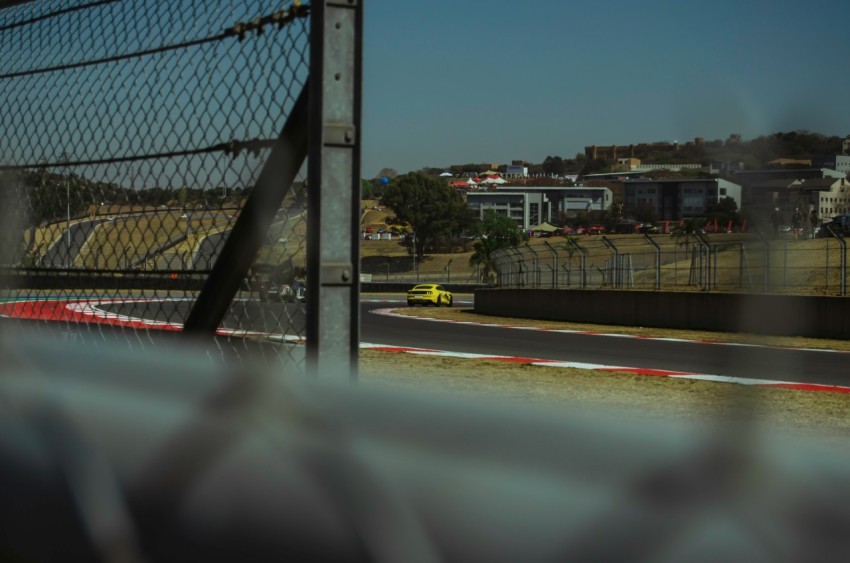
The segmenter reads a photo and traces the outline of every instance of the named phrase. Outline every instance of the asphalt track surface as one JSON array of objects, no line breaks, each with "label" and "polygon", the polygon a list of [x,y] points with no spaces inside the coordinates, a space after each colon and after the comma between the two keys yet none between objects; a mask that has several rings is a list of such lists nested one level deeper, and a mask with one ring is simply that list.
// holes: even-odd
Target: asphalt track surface
[{"label": "asphalt track surface", "polygon": [[751,346],[629,338],[603,334],[575,334],[516,328],[438,322],[376,314],[379,309],[407,306],[402,302],[366,302],[361,305],[361,341],[478,354],[510,355],[535,358],[709,374],[747,379],[762,379],[828,385],[847,386],[850,382],[850,353]]},{"label": "asphalt track surface", "polygon": [[[493,356],[511,356],[544,360],[605,365],[736,378],[837,386],[850,386],[849,353],[843,352],[777,348],[704,342],[625,337],[611,334],[587,334],[436,321],[404,316],[380,314],[384,311],[408,307],[403,298],[365,298],[361,303],[361,342],[398,347],[419,348],[449,352]],[[222,328],[280,335],[282,327],[294,327],[291,332],[303,335],[305,320],[302,306],[297,304],[242,301],[224,320]],[[132,318],[179,324],[186,318],[193,302],[186,300],[141,299],[122,302],[102,302],[97,306],[102,310]],[[456,306],[469,308],[472,302],[456,299]]]}]

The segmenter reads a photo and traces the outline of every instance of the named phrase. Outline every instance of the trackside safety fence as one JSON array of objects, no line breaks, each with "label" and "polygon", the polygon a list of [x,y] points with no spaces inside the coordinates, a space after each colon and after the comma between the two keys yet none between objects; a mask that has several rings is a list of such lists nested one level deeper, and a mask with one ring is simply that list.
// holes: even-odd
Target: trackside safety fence
[{"label": "trackside safety fence", "polygon": [[[0,239],[1,316],[25,321],[29,327],[58,326],[76,339],[114,335],[145,345],[168,332],[213,339],[222,355],[240,357],[250,349],[301,369],[323,363],[346,367],[356,366],[357,308],[356,210],[359,181],[359,105],[362,5],[343,3],[260,0],[180,0],[102,1],[0,1],[0,139],[0,196],[3,200]],[[322,307],[329,298],[338,306]]]},{"label": "trackside safety fence", "polygon": [[834,295],[846,295],[847,257],[845,239],[836,236],[811,239],[777,239],[754,234],[670,235],[610,235],[546,239],[542,244],[526,244],[497,251],[491,258],[492,282],[501,287],[608,289],[685,290]]}]

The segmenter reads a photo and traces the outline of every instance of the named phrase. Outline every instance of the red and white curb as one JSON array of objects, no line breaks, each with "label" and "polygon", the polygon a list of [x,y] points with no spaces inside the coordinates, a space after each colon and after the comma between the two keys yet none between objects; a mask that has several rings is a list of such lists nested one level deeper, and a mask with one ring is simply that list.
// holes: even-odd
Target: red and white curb
[{"label": "red and white curb", "polygon": [[[116,303],[124,304],[133,303],[145,303],[163,301],[162,298],[120,298],[114,299],[79,300],[49,299],[8,301],[0,303],[0,317],[57,322],[70,322],[123,327],[141,330],[181,331],[183,327],[182,323],[176,322],[160,321],[123,315],[102,309],[101,306]],[[220,328],[215,333],[220,336],[231,336],[243,338],[258,338],[293,344],[304,344],[302,336],[234,329]],[[168,298],[167,301],[185,301],[190,299],[180,298]]]},{"label": "red and white curb", "polygon": [[[605,373],[621,373],[664,377],[774,388],[850,394],[850,387],[830,385],[790,382],[777,380],[755,379],[718,375],[657,369],[587,363],[524,357],[463,353],[420,348],[361,343],[361,348],[387,352],[446,357],[484,361],[495,361],[548,367],[580,369]],[[372,313],[418,320],[516,329],[593,335],[679,342],[760,347],[768,346],[670,338],[659,338],[563,329],[543,329],[521,326],[514,326],[498,323],[480,323],[469,321],[456,321],[412,316],[399,314],[393,309],[377,309]],[[824,352],[847,353],[836,350],[815,350]]]},{"label": "red and white curb", "polygon": [[[486,361],[497,361],[549,367],[571,368],[602,372],[612,372],[686,379],[788,389],[841,393],[850,393],[850,387],[743,378],[665,370],[608,365],[524,357],[451,352],[438,350],[365,343],[361,343],[360,348],[379,351]],[[115,303],[150,302],[162,299],[139,298],[133,299],[66,300],[60,299],[9,301],[0,303],[0,317],[67,322],[89,323],[132,328],[177,331],[182,329],[182,323],[166,322],[122,315],[101,309],[100,305]],[[645,337],[570,330],[539,329],[492,323],[479,323],[415,317],[395,313],[393,309],[381,309],[373,312],[380,314],[418,320],[530,330],[639,338]],[[292,344],[304,344],[304,339],[298,336],[230,329],[218,329],[217,334],[222,335],[264,338]],[[679,339],[661,338],[656,340],[736,345],[729,343],[720,343]],[[840,352],[833,350],[818,350],[832,352]]]},{"label": "red and white curb", "polygon": [[597,364],[533,358],[453,352],[421,348],[390,346],[378,344],[361,343],[360,348],[385,352],[413,354],[417,355],[446,357],[484,361],[492,361],[523,364],[536,366],[560,368],[570,368],[609,373],[621,373],[675,378],[775,388],[840,393],[850,393],[850,387],[789,382],[774,380],[752,379],[666,370]]}]

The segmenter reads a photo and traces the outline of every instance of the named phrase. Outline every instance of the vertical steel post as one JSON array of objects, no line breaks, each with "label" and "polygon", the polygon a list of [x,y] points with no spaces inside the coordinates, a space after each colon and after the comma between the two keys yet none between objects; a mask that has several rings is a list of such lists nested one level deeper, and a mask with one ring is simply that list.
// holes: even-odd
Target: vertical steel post
[{"label": "vertical steel post", "polygon": [[718,279],[719,249],[719,245],[715,245],[712,250],[713,250],[713,265],[714,265],[712,273],[713,279],[713,286],[716,290],[718,287]]},{"label": "vertical steel post", "polygon": [[614,257],[612,272],[613,273],[611,283],[612,287],[618,288],[621,287],[621,278],[619,270],[620,266],[619,261],[619,252],[615,245],[606,237],[602,234],[601,239],[605,245],[613,251]]},{"label": "vertical steel post", "polygon": [[586,261],[586,250],[579,246],[576,241],[571,239],[569,242],[580,252],[580,273],[581,277],[580,288],[585,290],[587,286]]},{"label": "vertical steel post", "polygon": [[549,241],[544,241],[544,244],[553,255],[552,270],[552,288],[558,288],[558,254],[556,250],[547,242]]},{"label": "vertical steel post", "polygon": [[311,3],[310,102],[310,129],[308,171],[308,201],[306,357],[308,374],[357,379],[359,341],[359,238],[362,45],[362,1],[339,2],[321,0]]},{"label": "vertical steel post", "polygon": [[846,296],[846,283],[847,269],[846,242],[842,234],[835,231],[831,225],[827,227],[827,228],[831,234],[835,237],[841,247],[840,260],[839,280],[840,288],[840,296]]},{"label": "vertical steel post", "polygon": [[648,234],[644,234],[644,236],[652,245],[655,249],[655,275],[656,279],[655,284],[655,289],[660,291],[661,285],[661,251],[660,247]]},{"label": "vertical steel post", "polygon": [[701,246],[700,256],[701,260],[704,253],[705,258],[704,273],[702,268],[703,264],[700,264],[700,278],[705,275],[703,287],[704,291],[709,291],[711,288],[711,246],[707,238],[698,233],[694,233]]},{"label": "vertical steel post", "polygon": [[540,268],[539,257],[538,253],[526,242],[526,248],[532,253],[533,257],[533,271],[534,269],[533,286],[536,288],[540,286],[541,274]]}]

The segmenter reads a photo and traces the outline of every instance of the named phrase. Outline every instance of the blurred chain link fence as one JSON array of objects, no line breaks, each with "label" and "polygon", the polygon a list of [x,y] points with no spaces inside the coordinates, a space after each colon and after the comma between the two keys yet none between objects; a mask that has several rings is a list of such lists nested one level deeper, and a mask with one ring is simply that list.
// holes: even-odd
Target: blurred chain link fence
[{"label": "blurred chain link fence", "polygon": [[810,295],[846,295],[847,266],[845,240],[839,237],[803,239],[769,237],[757,234],[737,234],[709,235],[611,235],[576,237],[556,237],[498,251],[491,258],[494,282],[502,287],[608,289],[681,290],[774,293]]},{"label": "blurred chain link fence", "polygon": [[[96,1],[0,2],[0,70],[0,100],[4,111],[0,127],[0,185],[4,204],[0,240],[1,315],[32,321],[28,326],[63,323],[78,337],[101,337],[115,331],[143,344],[164,331],[179,331],[248,203],[285,124],[292,119],[298,97],[306,90],[310,70],[311,8],[298,2],[213,0],[200,4],[187,0]],[[302,158],[253,260],[215,333],[223,354],[238,354],[253,341],[274,344],[260,347],[283,361],[303,362],[303,352],[283,343],[304,342],[306,321],[307,221],[306,167]]]}]

